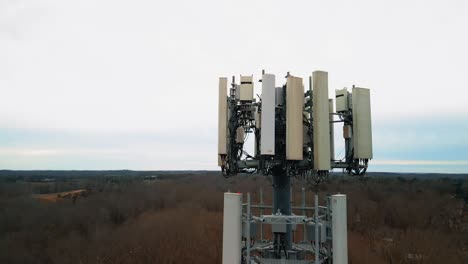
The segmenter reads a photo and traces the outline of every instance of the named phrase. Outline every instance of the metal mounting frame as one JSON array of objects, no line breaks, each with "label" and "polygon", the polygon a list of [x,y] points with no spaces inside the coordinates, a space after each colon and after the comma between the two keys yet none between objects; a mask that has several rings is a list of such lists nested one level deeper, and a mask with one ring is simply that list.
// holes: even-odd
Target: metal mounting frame
[{"label": "metal mounting frame", "polygon": [[[256,216],[252,214],[252,209],[272,209],[272,207],[263,205],[263,190],[260,191],[260,200],[261,204],[257,205],[251,203],[251,195],[247,192],[247,202],[242,204],[243,208],[243,224],[247,230],[243,231],[243,235],[245,240],[244,246],[245,250],[243,255],[244,263],[254,263],[258,264],[263,263],[296,263],[313,264],[324,263],[331,258],[332,254],[331,250],[332,238],[331,234],[326,234],[326,243],[320,243],[318,230],[319,225],[323,225],[326,229],[331,229],[331,220],[330,197],[326,198],[326,206],[319,206],[319,199],[317,193],[315,196],[315,207],[306,206],[305,199],[305,188],[302,188],[302,206],[291,206],[291,208],[302,211],[304,215],[284,215],[280,213]],[[285,259],[263,258],[257,255],[255,257],[252,253],[264,253],[268,251],[274,250],[274,241],[265,240],[263,234],[263,224],[272,225],[278,224],[291,225],[304,225],[303,236],[304,238],[306,233],[305,224],[311,224],[315,226],[315,238],[313,243],[304,240],[297,243],[293,243],[291,249],[299,255],[315,255],[315,260]],[[260,224],[260,240],[252,242],[252,237],[249,236],[245,237],[245,234],[250,234],[250,230],[251,224]],[[304,213],[308,211],[312,212],[313,216],[308,216]],[[280,260],[283,262],[278,262]]]}]

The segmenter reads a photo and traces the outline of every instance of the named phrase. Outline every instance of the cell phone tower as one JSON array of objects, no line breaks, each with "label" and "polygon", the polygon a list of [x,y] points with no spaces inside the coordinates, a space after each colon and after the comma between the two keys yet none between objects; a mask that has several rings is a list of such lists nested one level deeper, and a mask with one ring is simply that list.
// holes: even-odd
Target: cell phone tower
[{"label": "cell phone tower", "polygon": [[[309,78],[309,86],[305,91],[303,79],[287,73],[284,84],[277,86],[275,74],[266,74],[263,70],[261,78],[261,96],[258,101],[254,97],[254,76],[241,76],[238,84],[233,76],[228,92],[228,79],[224,77],[219,78],[218,147],[218,164],[221,168],[223,176],[230,177],[240,173],[245,174],[259,173],[272,176],[273,196],[273,206],[252,206],[249,193],[246,203],[242,204],[242,195],[237,193],[225,193],[223,240],[223,263],[347,263],[346,199],[346,195],[334,195],[328,198],[326,206],[319,206],[317,194],[315,198],[315,207],[291,207],[291,177],[300,177],[314,184],[318,184],[327,178],[332,169],[342,169],[351,175],[365,176],[369,160],[373,158],[372,147],[370,96],[369,89],[355,87],[336,90],[336,107],[334,112],[333,99],[329,99],[328,86],[328,73],[323,71],[314,71]],[[334,158],[334,134],[333,123],[343,122],[343,134],[345,149],[345,156],[341,161]],[[260,242],[255,240],[258,224],[272,224],[272,239],[268,241],[262,238]],[[303,225],[304,232],[303,243],[293,243],[292,232],[296,225]],[[245,149],[248,134],[254,135],[254,153],[247,153]],[[272,215],[252,216],[251,208],[271,209]],[[312,210],[314,216],[294,215],[292,209],[303,211]]]}]

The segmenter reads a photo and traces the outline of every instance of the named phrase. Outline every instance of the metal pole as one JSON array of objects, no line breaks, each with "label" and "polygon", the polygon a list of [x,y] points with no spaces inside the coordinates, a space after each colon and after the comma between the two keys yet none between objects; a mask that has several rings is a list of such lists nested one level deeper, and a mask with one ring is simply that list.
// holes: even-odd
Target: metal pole
[{"label": "metal pole", "polygon": [[[284,215],[291,215],[291,211],[290,194],[290,178],[284,170],[273,170],[272,179],[273,177],[273,214],[275,214],[279,211]],[[285,242],[286,250],[290,250],[292,247],[292,227],[289,223],[286,227]]]},{"label": "metal pole", "polygon": [[[294,203],[293,196],[293,185],[291,181],[289,192],[290,190],[290,202],[291,214],[293,214],[293,210],[292,207]],[[293,231],[293,226],[294,225],[290,225],[291,227],[291,244],[294,236],[293,232],[295,233],[295,231]]]},{"label": "metal pole", "polygon": [[318,202],[318,196],[319,195],[315,194],[315,264],[320,264],[319,255],[319,248],[320,250],[319,241],[319,227],[318,223],[319,219],[319,214],[318,209],[319,211]]},{"label": "metal pole", "polygon": [[[302,213],[305,217],[306,216],[306,212],[305,208],[306,204],[306,197],[305,188],[302,188],[302,206],[304,209],[303,208]],[[303,241],[306,241],[306,225],[304,222],[303,229]]]},{"label": "metal pole", "polygon": [[250,264],[250,228],[251,210],[251,198],[250,193],[247,193],[247,220],[246,225],[247,223],[246,230],[246,249],[247,247],[246,253],[247,251],[246,262],[248,264]]},{"label": "metal pole", "polygon": [[[326,218],[327,224],[330,224],[331,226],[331,196],[329,195],[327,195],[326,200]],[[333,239],[333,235],[331,241],[327,240],[327,246],[329,249],[332,248]],[[331,250],[327,250],[327,257],[333,261],[332,257],[332,253]]]},{"label": "metal pole", "polygon": [[[264,205],[263,194],[263,188],[260,188],[260,205]],[[260,241],[263,241],[263,223],[260,223]],[[260,212],[260,216],[264,215],[263,214],[263,210],[261,207]]]},{"label": "metal pole", "polygon": [[290,188],[290,202],[292,207],[292,204],[294,204],[293,195],[293,188],[291,183]]}]

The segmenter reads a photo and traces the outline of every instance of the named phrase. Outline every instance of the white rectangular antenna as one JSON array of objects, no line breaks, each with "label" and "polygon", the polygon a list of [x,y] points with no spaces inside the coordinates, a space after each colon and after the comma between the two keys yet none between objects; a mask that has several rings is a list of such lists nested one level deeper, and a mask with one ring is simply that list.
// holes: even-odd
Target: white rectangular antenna
[{"label": "white rectangular antenna", "polygon": [[335,91],[336,97],[336,112],[340,112],[347,111],[349,110],[348,103],[348,92],[346,88],[342,89],[339,89]]},{"label": "white rectangular antenna", "polygon": [[334,104],[333,99],[329,99],[329,113],[330,119],[329,117],[330,127],[329,129],[330,133],[330,160],[334,160],[335,159],[334,144],[334,122],[333,124],[334,118],[334,114],[333,116],[334,110]]},{"label": "white rectangular antenna", "polygon": [[373,159],[372,141],[371,118],[370,89],[353,87],[352,92],[352,100],[353,122],[353,135],[354,157],[357,159]]},{"label": "white rectangular antenna", "polygon": [[263,74],[262,79],[262,90],[261,121],[261,130],[260,145],[261,155],[275,155],[275,108],[276,104],[275,99],[276,95],[275,82],[275,75],[271,74]]},{"label": "white rectangular antenna", "polygon": [[287,77],[286,92],[286,160],[303,160],[303,118],[304,96],[303,82],[302,78],[290,76]]},{"label": "white rectangular antenna", "polygon": [[341,194],[331,195],[331,202],[332,224],[332,237],[333,259],[333,264],[347,264],[348,262],[347,232],[347,202],[346,195]]},{"label": "white rectangular antenna", "polygon": [[328,90],[328,73],[323,71],[316,71],[312,74],[313,116],[313,121],[314,165],[315,170],[331,170],[330,155],[330,127],[329,123],[330,117],[329,111]]},{"label": "white rectangular antenna", "polygon": [[223,224],[223,235],[222,264],[241,264],[241,246],[242,240],[241,236],[242,224],[242,194],[238,193],[224,193],[224,201]]},{"label": "white rectangular antenna", "polygon": [[253,76],[240,76],[240,81],[241,83],[239,89],[239,99],[242,101],[252,101],[253,99]]},{"label": "white rectangular antenna", "polygon": [[220,155],[227,155],[227,121],[228,117],[227,104],[227,77],[219,77],[219,91],[218,114],[218,166],[222,166]]}]

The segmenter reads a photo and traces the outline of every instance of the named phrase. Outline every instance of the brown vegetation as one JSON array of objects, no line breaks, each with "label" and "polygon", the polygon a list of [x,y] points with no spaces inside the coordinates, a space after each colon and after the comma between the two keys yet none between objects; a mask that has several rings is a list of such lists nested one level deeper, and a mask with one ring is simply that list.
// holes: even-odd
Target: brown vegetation
[{"label": "brown vegetation", "polygon": [[[260,187],[264,189],[266,203],[271,202],[271,183],[268,177],[258,176],[241,176],[225,179],[217,173],[208,173],[204,175],[184,175],[165,177],[149,184],[141,177],[88,177],[52,183],[38,187],[29,182],[0,182],[0,263],[221,263],[223,191],[251,192],[253,201],[257,204]],[[468,231],[463,221],[466,210],[467,181],[443,179],[423,180],[375,177],[364,182],[355,179],[334,177],[320,188],[319,194],[322,199],[328,194],[339,192],[348,194],[349,263],[467,263]],[[68,190],[91,190],[92,194],[73,203],[71,199],[65,199],[58,203],[43,203],[31,198],[32,193],[42,192],[48,187],[55,197]],[[305,184],[295,180],[293,200],[296,205],[300,203],[300,190]],[[307,195],[307,204],[313,204],[313,194],[310,189]]]}]

